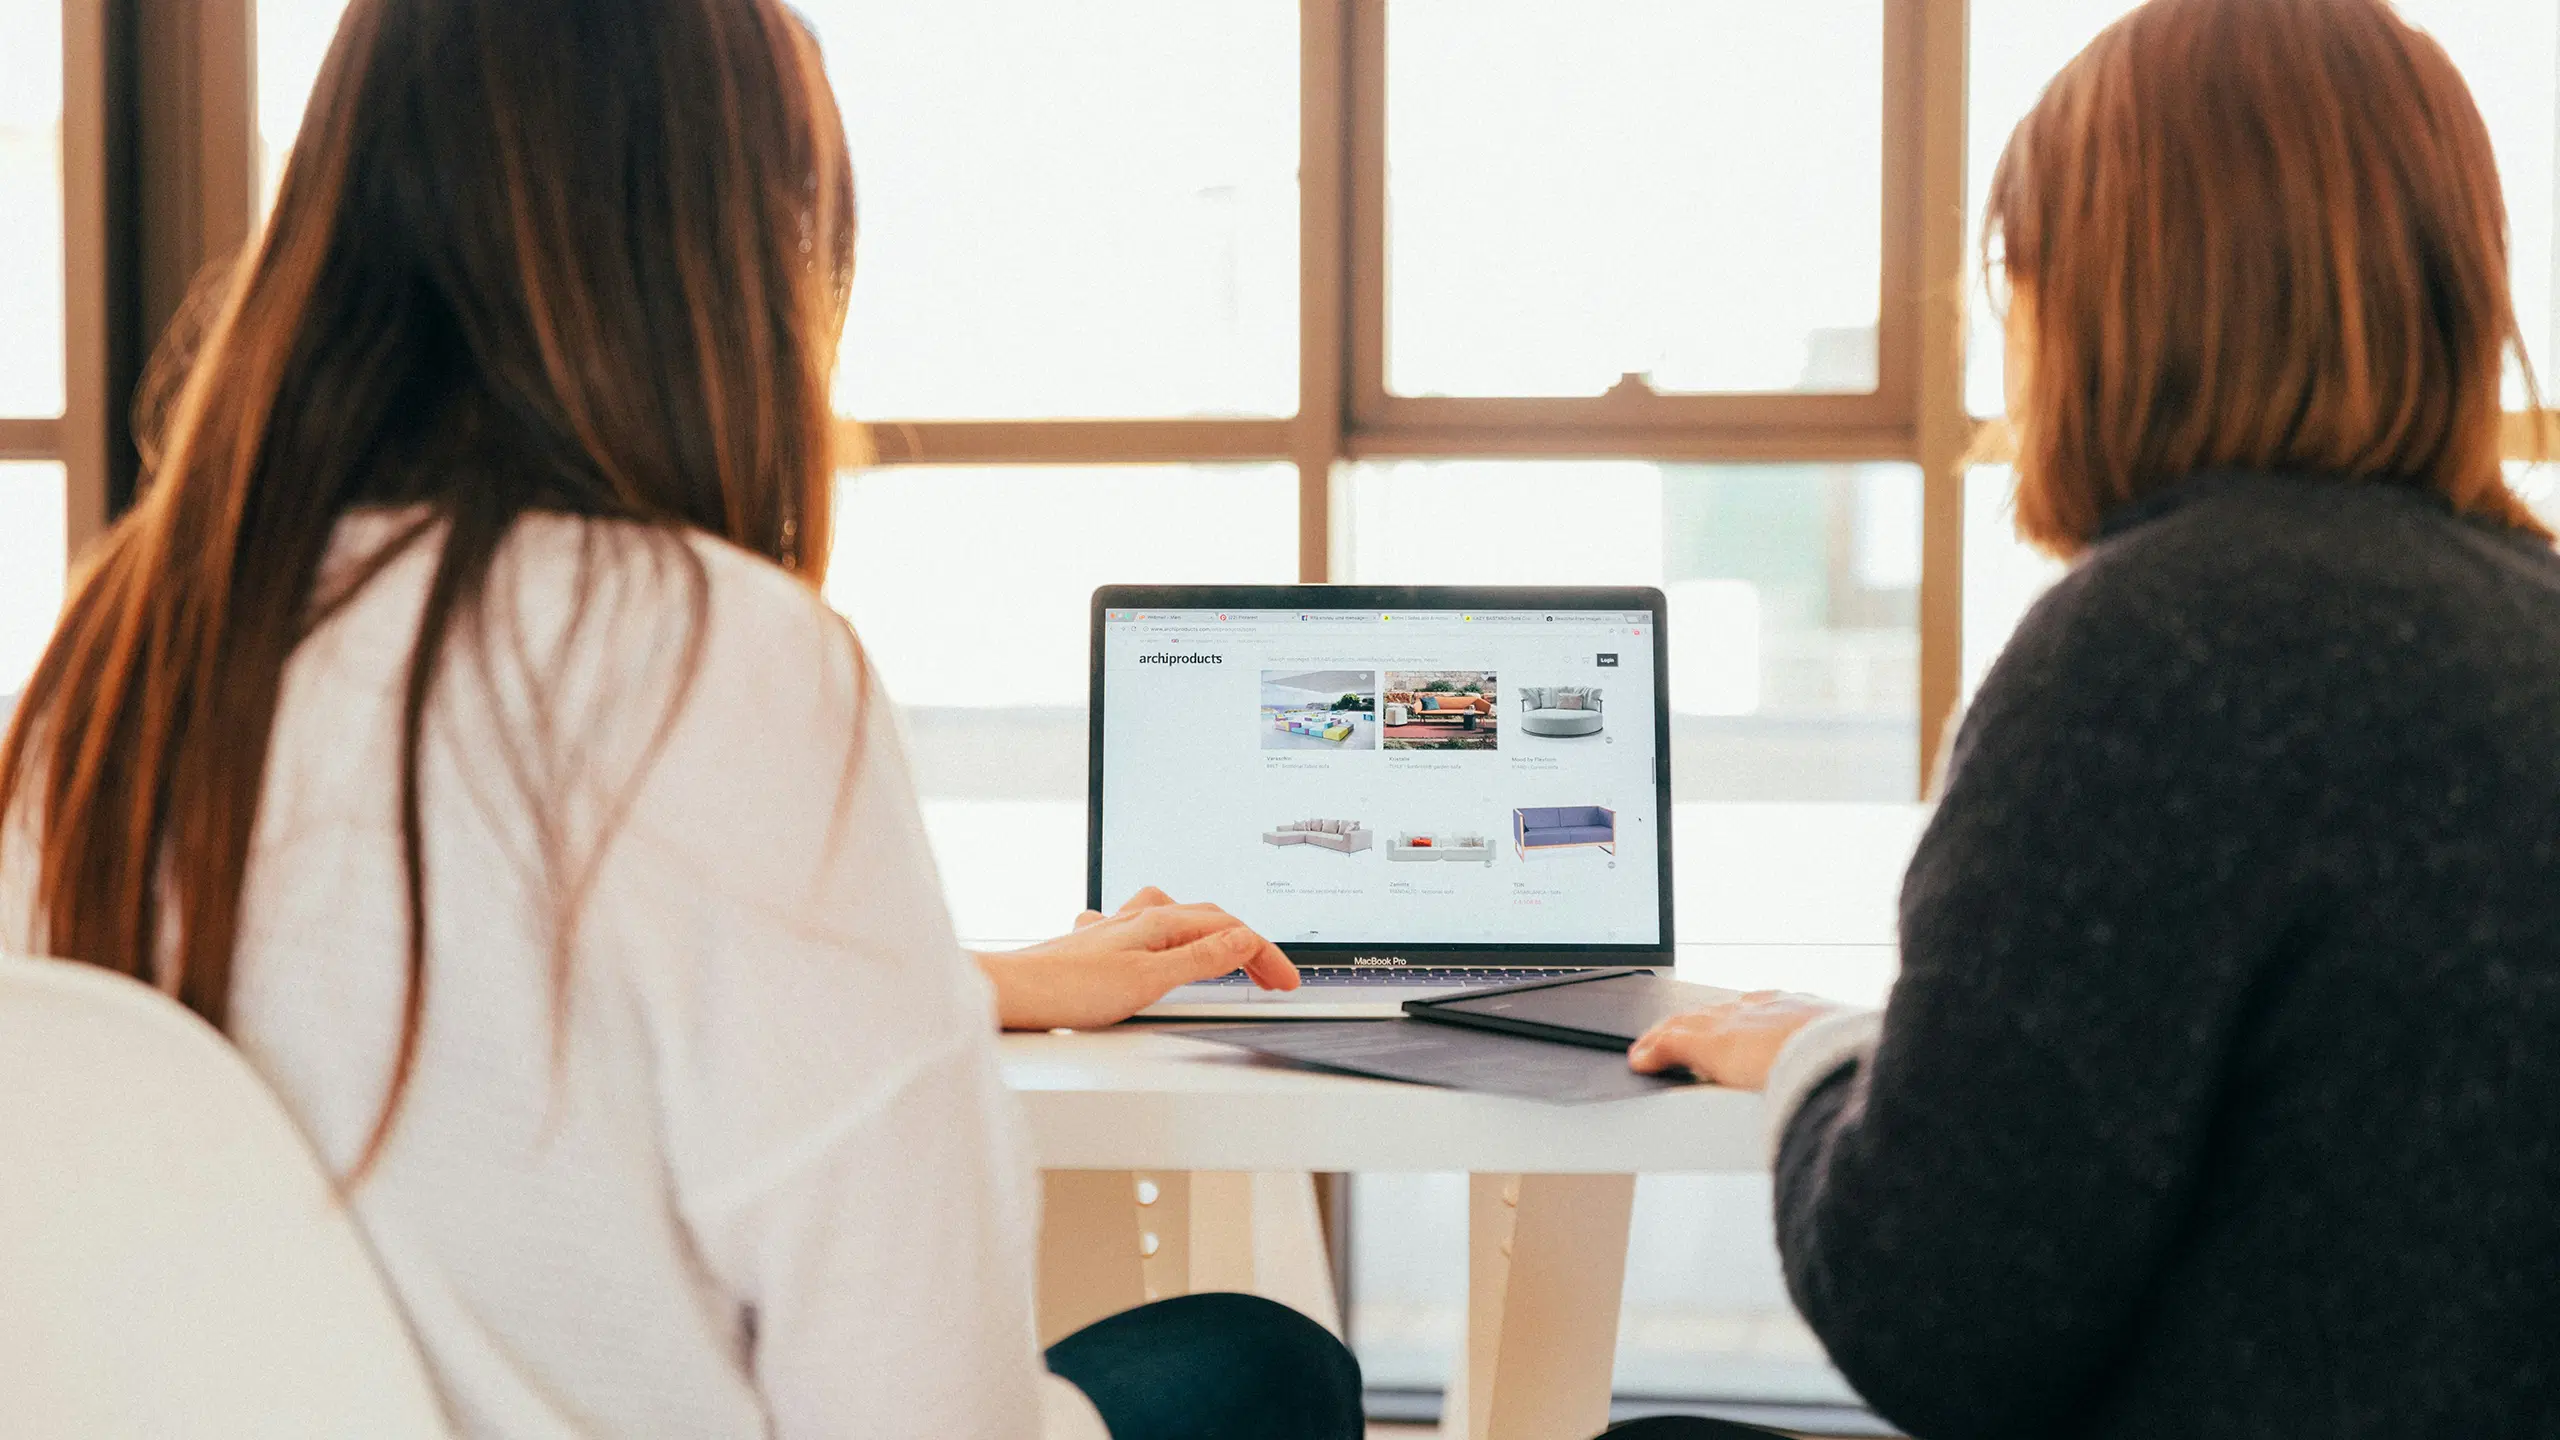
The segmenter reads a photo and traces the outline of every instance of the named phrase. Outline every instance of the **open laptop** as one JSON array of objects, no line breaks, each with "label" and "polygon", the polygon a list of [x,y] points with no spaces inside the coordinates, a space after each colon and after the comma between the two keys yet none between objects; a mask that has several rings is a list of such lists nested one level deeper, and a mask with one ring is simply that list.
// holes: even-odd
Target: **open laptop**
[{"label": "open laptop", "polygon": [[1093,596],[1087,905],[1108,913],[1145,885],[1224,907],[1287,949],[1306,981],[1298,992],[1267,994],[1240,975],[1181,988],[1144,1013],[1157,1018],[1335,1018],[1397,1015],[1404,1000],[1606,966],[1670,967],[1673,956],[1669,762],[1663,595],[1652,588],[1272,587],[1105,587]]}]

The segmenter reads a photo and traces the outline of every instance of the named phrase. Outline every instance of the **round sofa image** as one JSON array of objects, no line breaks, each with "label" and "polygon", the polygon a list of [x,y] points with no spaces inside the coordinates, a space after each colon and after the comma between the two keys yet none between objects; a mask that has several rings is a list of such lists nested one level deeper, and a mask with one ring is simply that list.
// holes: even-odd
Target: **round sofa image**
[{"label": "round sofa image", "polygon": [[1386,858],[1393,862],[1478,863],[1491,866],[1493,855],[1490,844],[1480,835],[1451,832],[1435,832],[1424,834],[1405,832],[1398,835],[1386,850]]},{"label": "round sofa image", "polygon": [[1370,849],[1375,836],[1356,821],[1311,819],[1284,824],[1262,834],[1263,843],[1275,846],[1305,845],[1346,854]]},{"label": "round sofa image", "polygon": [[1526,734],[1557,738],[1587,736],[1599,733],[1604,725],[1601,689],[1586,687],[1522,687],[1519,727]]}]

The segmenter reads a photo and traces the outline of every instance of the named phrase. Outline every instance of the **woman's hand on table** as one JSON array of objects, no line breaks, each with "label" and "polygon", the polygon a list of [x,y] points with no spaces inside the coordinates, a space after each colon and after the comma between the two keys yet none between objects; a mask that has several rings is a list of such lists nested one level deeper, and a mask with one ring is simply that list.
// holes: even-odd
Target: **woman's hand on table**
[{"label": "woman's hand on table", "polygon": [[1086,911],[1069,934],[1021,950],[977,953],[976,958],[996,990],[999,1022],[1006,1029],[1098,1028],[1125,1020],[1179,986],[1242,970],[1263,989],[1292,990],[1300,984],[1296,968],[1279,948],[1213,904],[1179,904],[1159,889],[1143,889],[1112,916]]},{"label": "woman's hand on table", "polygon": [[1831,1014],[1853,1008],[1807,995],[1766,990],[1747,993],[1707,1009],[1662,1021],[1634,1042],[1628,1053],[1630,1068],[1649,1075],[1682,1068],[1698,1080],[1738,1089],[1763,1090],[1772,1067],[1787,1041],[1803,1028]]}]

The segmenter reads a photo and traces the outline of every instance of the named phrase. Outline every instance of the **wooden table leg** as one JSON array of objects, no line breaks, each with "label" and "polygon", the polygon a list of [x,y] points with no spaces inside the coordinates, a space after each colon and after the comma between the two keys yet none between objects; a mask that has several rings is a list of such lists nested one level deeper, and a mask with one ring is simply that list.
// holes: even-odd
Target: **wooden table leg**
[{"label": "wooden table leg", "polygon": [[1124,1171],[1048,1171],[1043,1175],[1043,1208],[1039,1252],[1037,1312],[1039,1341],[1044,1348],[1098,1320],[1142,1304],[1145,1298],[1136,1174]]},{"label": "wooden table leg", "polygon": [[1249,1176],[1252,1202],[1251,1283],[1243,1288],[1296,1309],[1314,1319],[1338,1336],[1346,1334],[1318,1209],[1314,1176],[1306,1172],[1264,1172]]},{"label": "wooden table leg", "polygon": [[1111,1314],[1155,1300],[1209,1291],[1251,1292],[1289,1305],[1341,1334],[1342,1324],[1316,1210],[1312,1176],[1302,1173],[1052,1171],[1045,1174],[1039,1281],[1039,1333],[1044,1346]]},{"label": "wooden table leg", "polygon": [[1299,1310],[1340,1335],[1342,1324],[1315,1202],[1313,1177],[1305,1172],[1196,1172],[1189,1174],[1141,1175],[1141,1185],[1154,1181],[1161,1189],[1157,1199],[1142,1210],[1141,1226],[1157,1239],[1146,1262],[1146,1290],[1149,1301],[1180,1294],[1225,1291],[1259,1295]]},{"label": "wooden table leg", "polygon": [[1452,1440],[1582,1440],[1606,1428],[1634,1190],[1632,1175],[1477,1175],[1470,1177],[1468,1334],[1445,1401],[1442,1434]]}]

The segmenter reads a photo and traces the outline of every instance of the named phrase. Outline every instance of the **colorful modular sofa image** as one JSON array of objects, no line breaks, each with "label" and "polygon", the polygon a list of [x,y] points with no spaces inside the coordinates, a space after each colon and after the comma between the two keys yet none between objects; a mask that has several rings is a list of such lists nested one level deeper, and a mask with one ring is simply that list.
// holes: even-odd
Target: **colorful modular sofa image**
[{"label": "colorful modular sofa image", "polygon": [[1605,725],[1601,689],[1589,687],[1522,687],[1518,726],[1524,734],[1556,738],[1589,736],[1599,733]]},{"label": "colorful modular sofa image", "polygon": [[1356,821],[1327,819],[1308,819],[1284,824],[1264,833],[1262,843],[1274,846],[1303,845],[1345,854],[1369,850],[1375,835]]},{"label": "colorful modular sofa image", "polygon": [[1590,846],[1614,856],[1616,839],[1614,811],[1603,806],[1519,808],[1513,811],[1515,854],[1524,860],[1527,856]]},{"label": "colorful modular sofa image", "polygon": [[1349,740],[1355,732],[1354,722],[1330,712],[1315,711],[1311,712],[1285,712],[1275,717],[1275,726],[1279,731],[1338,743]]},{"label": "colorful modular sofa image", "polygon": [[1261,748],[1265,750],[1368,750],[1378,748],[1375,671],[1264,671],[1261,677]]},{"label": "colorful modular sofa image", "polygon": [[1493,852],[1488,840],[1480,834],[1455,830],[1399,833],[1386,849],[1386,858],[1392,862],[1431,862],[1492,864]]}]

